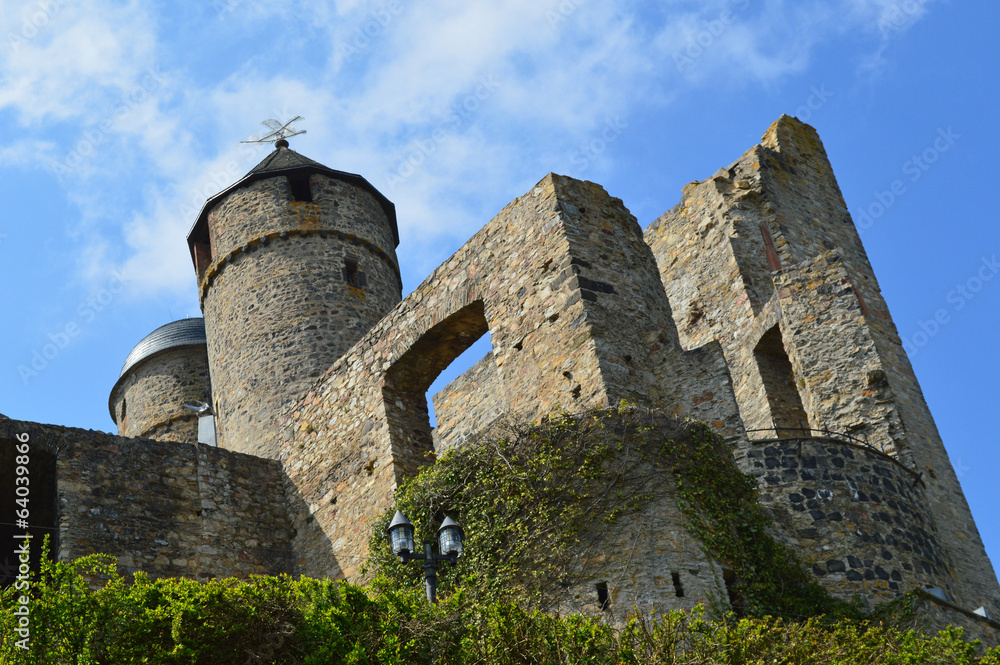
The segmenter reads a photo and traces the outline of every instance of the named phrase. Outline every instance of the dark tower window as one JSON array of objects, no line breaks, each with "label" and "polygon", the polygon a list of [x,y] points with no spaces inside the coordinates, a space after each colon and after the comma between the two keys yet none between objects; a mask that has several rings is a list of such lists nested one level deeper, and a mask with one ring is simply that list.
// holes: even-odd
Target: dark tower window
[{"label": "dark tower window", "polygon": [[672,572],[672,583],[675,590],[676,597],[680,598],[685,596],[683,587],[681,582],[679,572]]},{"label": "dark tower window", "polygon": [[795,432],[780,429],[806,427],[807,417],[795,381],[793,369],[785,349],[779,326],[775,325],[763,335],[754,351],[754,355],[765,389],[768,406],[777,437],[787,438],[795,436]]},{"label": "dark tower window", "polygon": [[126,398],[122,398],[121,414],[119,420],[119,424],[124,427],[127,415],[127,402]]},{"label": "dark tower window", "polygon": [[343,273],[344,281],[350,286],[357,288],[362,288],[366,286],[366,275],[360,268],[358,260],[353,258],[345,258]]},{"label": "dark tower window", "polygon": [[600,609],[605,610],[610,607],[610,599],[608,587],[606,582],[600,582],[595,585],[598,598],[598,602]]},{"label": "dark tower window", "polygon": [[[16,470],[24,456],[16,447],[25,445],[15,440],[0,440],[0,541],[4,548],[0,553],[0,589],[16,582],[20,563],[18,555],[13,551],[26,540],[19,538],[26,533],[31,535],[29,565],[33,578],[37,580],[44,536],[48,535],[50,539],[50,555],[54,558],[58,548],[56,473],[56,458],[52,455],[28,446],[28,474],[30,491],[25,497],[24,485],[18,485]],[[29,528],[24,528],[19,511],[28,510],[26,521]]]},{"label": "dark tower window", "polygon": [[292,198],[291,201],[304,202],[312,202],[313,200],[309,180],[309,173],[304,174],[296,174],[288,176],[288,181]]}]

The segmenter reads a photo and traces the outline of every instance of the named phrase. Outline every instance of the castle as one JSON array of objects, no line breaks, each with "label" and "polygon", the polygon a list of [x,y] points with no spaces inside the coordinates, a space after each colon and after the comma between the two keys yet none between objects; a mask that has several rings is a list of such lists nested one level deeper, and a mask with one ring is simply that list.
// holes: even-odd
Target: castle
[{"label": "castle", "polygon": [[[245,177],[207,201],[187,237],[204,318],[175,321],[152,332],[129,353],[108,402],[119,435],[0,419],[0,490],[13,495],[13,445],[25,433],[32,444],[33,531],[53,534],[53,549],[61,560],[96,552],[114,554],[125,571],[193,577],[278,573],[358,579],[373,519],[391,507],[395,488],[441,450],[464,443],[503,413],[532,420],[560,409],[579,411],[628,401],[704,421],[731,443],[738,466],[758,479],[761,503],[774,519],[776,537],[799,552],[820,584],[837,596],[880,603],[917,588],[933,625],[958,624],[995,645],[1000,629],[1000,587],[818,136],[810,126],[783,115],[750,151],[708,179],[685,186],[679,203],[643,230],[622,203],[596,184],[552,174],[508,205],[404,299],[395,249],[399,242],[394,205],[361,176],[330,169],[291,150],[285,140]],[[630,574],[608,575],[612,602],[662,609],[694,606],[725,585],[724,573],[684,528],[676,506],[656,505],[628,555]],[[430,427],[425,393],[443,368],[489,331],[493,350],[433,398],[438,428]],[[3,514],[3,542],[10,542],[13,518]]]}]

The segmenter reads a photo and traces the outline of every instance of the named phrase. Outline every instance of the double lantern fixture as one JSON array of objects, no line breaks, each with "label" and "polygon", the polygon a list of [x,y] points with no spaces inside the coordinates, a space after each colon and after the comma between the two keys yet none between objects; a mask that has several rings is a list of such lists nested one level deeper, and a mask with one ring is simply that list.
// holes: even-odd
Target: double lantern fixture
[{"label": "double lantern fixture", "polygon": [[429,540],[423,541],[423,554],[415,553],[414,528],[402,512],[397,510],[387,530],[391,544],[392,551],[404,564],[412,560],[422,560],[425,576],[425,586],[428,602],[436,603],[437,570],[439,561],[446,561],[454,567],[462,553],[464,531],[450,516],[445,518],[438,530],[438,542],[440,553],[436,554],[432,551],[433,542]]}]

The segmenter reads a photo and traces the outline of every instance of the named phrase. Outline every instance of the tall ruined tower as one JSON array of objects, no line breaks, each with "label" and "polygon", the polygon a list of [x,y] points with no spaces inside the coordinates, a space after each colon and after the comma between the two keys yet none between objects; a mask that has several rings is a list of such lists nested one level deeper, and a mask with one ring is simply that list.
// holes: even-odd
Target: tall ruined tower
[{"label": "tall ruined tower", "polygon": [[283,138],[271,153],[242,179],[207,201],[188,237],[204,316],[219,446],[264,457],[278,457],[276,416],[285,403],[304,394],[312,383],[401,300],[401,280],[395,251],[398,241],[394,205],[361,176],[330,169],[289,149]]},{"label": "tall ruined tower", "polygon": [[[720,342],[731,374],[740,413],[751,440],[802,438],[795,428],[841,432],[871,443],[913,476],[908,482],[889,484],[870,474],[876,488],[871,502],[837,470],[815,481],[828,484],[823,493],[853,495],[852,512],[883,518],[881,503],[897,485],[921,494],[916,500],[933,516],[932,524],[921,524],[922,516],[884,517],[887,530],[884,542],[857,542],[858,550],[882,551],[872,556],[887,568],[886,547],[901,547],[920,564],[901,564],[902,578],[915,571],[967,607],[985,606],[992,612],[1000,611],[1000,589],[957,478],[901,342],[818,135],[812,127],[784,115],[769,128],[758,145],[707,180],[684,186],[681,202],[646,228],[645,238],[653,249],[685,349]],[[759,470],[765,493],[786,510],[804,520],[798,533],[802,549],[816,546],[816,560],[827,550],[814,535],[834,528],[814,491],[802,493],[815,471],[795,472],[804,449],[787,458],[762,459],[782,446],[736,450],[738,460],[749,470]],[[845,572],[848,577],[873,574],[863,557],[855,557],[862,564]],[[917,523],[920,532],[909,545],[900,534]],[[890,588],[897,578],[881,572],[875,570]],[[833,566],[816,574],[845,574]],[[859,535],[854,531],[844,533],[846,540]]]}]

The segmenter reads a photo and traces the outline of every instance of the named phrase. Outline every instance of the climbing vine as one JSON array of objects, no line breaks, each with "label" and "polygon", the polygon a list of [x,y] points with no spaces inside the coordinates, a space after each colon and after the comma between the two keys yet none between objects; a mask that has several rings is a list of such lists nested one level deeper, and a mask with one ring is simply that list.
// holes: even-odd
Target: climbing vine
[{"label": "climbing vine", "polygon": [[[688,531],[702,543],[707,555],[727,569],[727,588],[732,608],[745,615],[810,616],[857,616],[859,610],[832,597],[809,577],[796,555],[769,535],[770,521],[758,504],[755,482],[736,467],[727,443],[701,422],[684,421],[652,411],[625,405],[573,415],[560,413],[536,423],[503,422],[460,449],[447,452],[399,489],[396,504],[416,526],[417,541],[435,538],[434,530],[447,514],[462,523],[466,531],[466,550],[457,567],[439,571],[441,591],[461,586],[472,596],[495,601],[513,596],[543,609],[557,604],[571,584],[586,581],[587,563],[600,543],[609,543],[620,520],[655,501],[670,500],[682,512]],[[423,583],[419,565],[402,566],[391,554],[383,531],[391,518],[391,510],[378,521],[372,536],[370,569],[402,584],[418,587]]]}]

